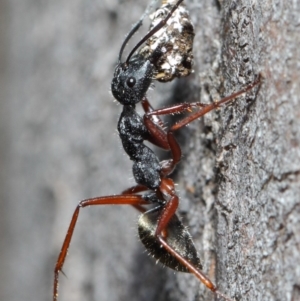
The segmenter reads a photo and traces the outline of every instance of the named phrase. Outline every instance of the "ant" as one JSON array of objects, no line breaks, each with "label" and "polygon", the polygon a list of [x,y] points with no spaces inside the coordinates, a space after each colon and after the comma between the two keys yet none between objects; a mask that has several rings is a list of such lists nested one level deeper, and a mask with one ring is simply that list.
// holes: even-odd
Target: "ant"
[{"label": "ant", "polygon": [[[150,254],[163,264],[177,271],[192,273],[208,288],[217,295],[228,301],[232,300],[221,293],[208,277],[201,271],[202,267],[200,260],[190,234],[176,214],[179,203],[179,198],[175,191],[174,181],[169,177],[181,159],[181,149],[174,136],[174,132],[211,111],[229,103],[239,96],[250,90],[261,82],[259,77],[252,83],[243,89],[233,94],[211,104],[193,103],[182,103],[161,109],[154,110],[146,97],[146,93],[152,82],[156,72],[156,65],[162,54],[162,49],[159,47],[146,56],[140,53],[135,54],[139,47],[166,25],[172,15],[184,0],[179,0],[168,13],[165,18],[152,28],[131,51],[125,62],[121,62],[123,51],[127,43],[141,25],[141,19],[129,33],[122,44],[112,82],[112,95],[124,106],[118,124],[118,131],[125,151],[133,162],[133,175],[137,185],[128,189],[117,195],[97,197],[84,200],[78,204],[73,215],[54,270],[54,282],[53,301],[58,301],[58,278],[64,264],[79,214],[81,208],[98,205],[131,205],[142,213],[138,222],[138,230],[141,241]],[[191,114],[175,124],[166,131],[163,123],[159,116],[163,115],[190,112]],[[171,159],[160,161],[156,154],[144,144],[145,140],[163,149],[171,152]],[[136,103],[141,103],[145,113],[142,117],[135,110]],[[144,208],[148,205],[153,205],[149,211]],[[198,108],[196,112],[191,111]]]}]

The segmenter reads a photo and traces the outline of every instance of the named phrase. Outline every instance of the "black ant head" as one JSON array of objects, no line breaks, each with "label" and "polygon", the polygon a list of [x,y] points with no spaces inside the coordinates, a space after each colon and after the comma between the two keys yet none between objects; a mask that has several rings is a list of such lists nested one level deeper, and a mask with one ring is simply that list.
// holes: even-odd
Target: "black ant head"
[{"label": "black ant head", "polygon": [[123,64],[121,61],[123,51],[126,45],[130,39],[136,32],[142,24],[142,19],[136,23],[125,39],[122,45],[119,53],[118,64],[115,70],[111,86],[113,96],[123,105],[134,105],[142,100],[146,93],[152,81],[153,71],[153,66],[150,61],[150,60],[138,54],[137,55],[133,55],[143,42],[144,43],[149,37],[147,34],[132,50]]},{"label": "black ant head", "polygon": [[114,97],[123,105],[134,105],[142,100],[151,84],[155,68],[153,64],[156,60],[158,60],[161,53],[160,49],[155,50],[148,58],[140,54],[133,55],[139,47],[165,25],[167,21],[183,0],[178,0],[172,9],[168,14],[165,19],[160,22],[142,38],[132,50],[123,64],[121,61],[122,53],[127,43],[139,28],[142,24],[142,19],[136,23],[125,39],[120,50],[118,64],[115,71],[111,86]]},{"label": "black ant head", "polygon": [[136,55],[132,57],[128,63],[119,63],[116,68],[115,71],[111,86],[113,95],[122,105],[133,105],[141,101],[145,95],[152,81],[153,75],[153,65],[148,58],[146,59],[140,55]]}]

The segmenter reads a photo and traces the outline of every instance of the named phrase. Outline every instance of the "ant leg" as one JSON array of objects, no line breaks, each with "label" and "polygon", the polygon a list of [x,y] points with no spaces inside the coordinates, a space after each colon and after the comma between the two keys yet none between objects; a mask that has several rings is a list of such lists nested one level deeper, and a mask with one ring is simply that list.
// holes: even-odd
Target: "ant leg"
[{"label": "ant leg", "polygon": [[125,195],[130,194],[128,195],[135,194],[141,192],[143,192],[147,190],[149,190],[149,188],[143,185],[139,184],[122,191],[122,195]]},{"label": "ant leg", "polygon": [[[133,195],[137,193],[149,190],[146,186],[138,184],[139,185],[136,185],[127,189],[122,192],[122,195]],[[132,205],[135,209],[142,213],[145,213],[146,210],[145,209],[142,205],[138,204],[139,205],[136,204]]]},{"label": "ant leg", "polygon": [[183,265],[193,274],[209,289],[217,295],[221,297],[227,301],[234,301],[219,291],[215,285],[212,282],[201,270],[197,268],[187,260],[183,257],[168,244],[165,240],[162,235],[158,234],[157,237],[158,240],[165,249],[168,252],[174,257]]},{"label": "ant leg", "polygon": [[[144,123],[151,135],[151,139],[147,139],[156,145],[160,146],[167,150],[170,150],[172,154],[172,159],[162,162],[162,175],[165,176],[169,175],[174,169],[176,165],[180,162],[181,156],[181,149],[179,145],[174,136],[173,132],[179,129],[193,121],[203,116],[214,109],[218,108],[222,105],[228,103],[232,101],[239,96],[250,90],[254,87],[260,83],[260,75],[255,81],[243,89],[233,94],[211,104],[203,104],[198,102],[194,103],[185,103],[179,104],[174,106],[156,110],[149,110],[144,116]],[[181,113],[188,111],[192,111],[193,108],[200,108],[198,111],[184,118],[169,129],[167,133],[154,121],[153,116],[166,115],[168,114]]]},{"label": "ant leg", "polygon": [[164,149],[165,150],[171,150],[172,159],[161,162],[162,168],[162,173],[161,171],[162,176],[166,176],[170,174],[178,163],[180,162],[181,158],[181,149],[177,141],[174,136],[173,132],[169,131],[167,133],[164,129],[164,124],[162,120],[158,116],[154,115],[150,115],[151,112],[155,112],[149,102],[145,97],[142,102],[143,107],[146,114],[144,116],[144,123],[148,130],[150,134],[147,140],[155,145]]},{"label": "ant leg", "polygon": [[161,176],[165,177],[169,175],[174,169],[176,165],[180,162],[181,158],[181,154],[182,154],[180,146],[177,141],[172,131],[169,130],[167,133],[150,119],[152,117],[146,114],[144,116],[144,123],[150,134],[147,140],[155,145],[160,147],[166,150],[170,150],[171,152],[172,159],[166,160],[161,162],[162,171],[161,172]]},{"label": "ant leg", "polygon": [[144,123],[148,130],[150,134],[147,138],[148,141],[157,146],[165,150],[170,150],[170,148],[167,137],[167,134],[165,130],[165,125],[163,121],[156,115],[150,115],[150,113],[155,111],[149,102],[145,97],[142,101],[142,106],[144,110],[145,113],[143,117],[144,119]]},{"label": "ant leg", "polygon": [[160,235],[165,236],[169,235],[164,231],[172,217],[174,216],[179,204],[179,199],[175,191],[175,185],[172,179],[168,178],[163,178],[161,181],[159,188],[160,193],[164,196],[165,196],[165,199],[168,199],[163,206],[162,209],[160,216],[158,220],[157,226],[154,234],[156,237]]},{"label": "ant leg", "polygon": [[[154,109],[147,98],[145,97],[144,97],[141,103],[144,111],[148,116],[149,113],[154,111]],[[151,121],[161,128],[164,132],[165,126],[165,125],[163,121],[162,121],[158,115],[151,115]]]},{"label": "ant leg", "polygon": [[174,215],[178,207],[179,199],[175,192],[174,188],[174,184],[172,180],[168,178],[162,180],[160,187],[162,194],[166,194],[170,196],[170,200],[165,204],[160,215],[155,232],[156,239],[160,242],[164,249],[174,257],[193,274],[208,288],[213,292],[228,301],[232,301],[232,300],[220,292],[219,292],[217,288],[207,276],[198,268],[197,268],[191,263],[170,246],[166,241],[168,234],[167,227],[169,222]]},{"label": "ant leg", "polygon": [[174,106],[156,110],[150,112],[146,115],[165,115],[177,113],[182,113],[186,111],[191,111],[193,108],[200,107],[200,110],[188,116],[177,123],[171,127],[169,131],[173,132],[179,129],[193,121],[203,116],[214,109],[221,107],[221,105],[226,104],[232,101],[239,96],[247,92],[253,88],[261,82],[260,74],[257,79],[252,83],[243,89],[228,96],[220,100],[210,104],[194,103],[189,103],[191,104],[186,103],[180,104]]},{"label": "ant leg", "polygon": [[81,201],[77,206],[74,212],[63,244],[58,258],[56,264],[54,271],[54,284],[53,297],[53,301],[57,301],[58,293],[58,282],[59,272],[61,271],[65,261],[70,244],[76,224],[79,214],[80,209],[87,206],[100,205],[145,205],[150,204],[144,200],[142,196],[138,195],[116,195],[114,196],[109,196],[97,197]]}]

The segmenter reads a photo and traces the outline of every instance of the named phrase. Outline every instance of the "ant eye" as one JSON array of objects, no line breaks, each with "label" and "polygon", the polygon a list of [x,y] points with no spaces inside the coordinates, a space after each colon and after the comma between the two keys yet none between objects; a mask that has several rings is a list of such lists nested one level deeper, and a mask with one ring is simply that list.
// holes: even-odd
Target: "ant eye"
[{"label": "ant eye", "polygon": [[132,88],[132,86],[133,88],[136,82],[136,79],[133,77],[129,77],[126,82],[128,87]]}]

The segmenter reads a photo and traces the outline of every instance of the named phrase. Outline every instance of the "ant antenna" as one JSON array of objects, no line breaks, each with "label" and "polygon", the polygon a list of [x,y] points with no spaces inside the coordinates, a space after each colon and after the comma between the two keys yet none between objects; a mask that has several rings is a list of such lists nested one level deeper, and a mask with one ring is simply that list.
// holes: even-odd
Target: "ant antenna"
[{"label": "ant antenna", "polygon": [[135,24],[134,24],[132,29],[130,31],[125,38],[125,39],[122,45],[119,54],[118,61],[119,65],[121,62],[121,58],[125,47],[128,42],[131,38],[137,31],[141,26],[146,15],[148,15],[150,10],[152,10],[152,7],[156,4],[157,0],[152,0],[151,2],[146,9],[144,13],[141,17],[139,21]]},{"label": "ant antenna", "polygon": [[121,58],[125,47],[128,42],[131,38],[136,32],[142,24],[143,20],[141,18],[133,27],[129,33],[127,35],[122,45],[119,53],[118,61],[119,65],[121,62]]},{"label": "ant antenna", "polygon": [[179,6],[183,1],[184,0],[179,0],[174,6],[172,9],[165,18],[160,22],[140,40],[137,44],[132,50],[128,56],[125,63],[127,66],[131,57],[138,48],[149,38],[164,26],[169,19],[172,15],[173,13]]}]

